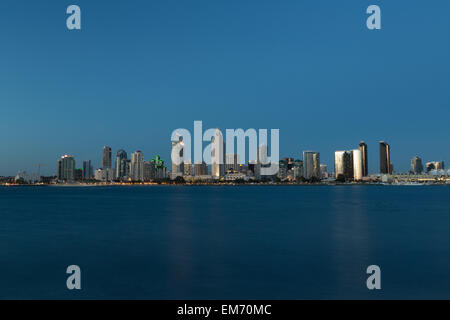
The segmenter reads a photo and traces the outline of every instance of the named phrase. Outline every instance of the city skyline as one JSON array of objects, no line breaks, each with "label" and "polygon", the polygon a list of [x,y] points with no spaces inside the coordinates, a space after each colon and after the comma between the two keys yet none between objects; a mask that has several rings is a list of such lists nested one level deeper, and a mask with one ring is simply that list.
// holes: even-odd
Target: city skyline
[{"label": "city skyline", "polygon": [[[355,149],[351,149],[347,151],[333,151],[333,164],[324,163],[320,159],[322,153],[318,151],[300,151],[299,157],[288,155],[280,154],[280,160],[287,159],[304,162],[306,157],[306,162],[311,168],[305,169],[305,177],[319,176],[321,165],[331,169],[337,179],[340,174],[346,180],[355,178],[357,180],[370,175],[394,173],[394,163],[390,160],[391,153],[390,144],[383,140],[378,142],[379,150],[378,154],[371,157],[379,159],[377,163],[378,169],[374,171],[365,171],[365,167],[370,163],[370,153],[367,142],[363,141],[355,145]],[[57,158],[56,171],[46,176],[60,176],[61,165],[66,163],[67,158],[71,159],[72,170],[82,170],[83,179],[95,177],[96,170],[102,169],[108,177],[119,178],[126,175],[127,171],[130,177],[140,177],[136,180],[143,180],[144,168],[144,163],[150,161],[144,157],[144,153],[140,150],[130,153],[129,159],[127,151],[121,148],[115,152],[112,147],[104,145],[101,150],[101,156],[99,160],[100,166],[91,165],[96,162],[96,157],[88,159],[79,159],[76,165],[76,155],[67,153]],[[407,171],[396,171],[395,173],[422,172],[427,172],[431,170],[439,170],[445,168],[445,160],[429,159],[425,161],[417,154],[409,161]],[[235,153],[228,153],[221,151],[224,166],[219,169],[218,162],[213,160],[209,167],[210,175],[218,177],[223,176],[227,167],[235,168],[238,164],[239,155]],[[184,161],[178,166],[167,160],[166,165],[171,168],[171,174],[169,178],[173,179],[177,176],[187,175],[184,166],[188,163],[191,173],[195,172],[191,161]],[[172,142],[172,149],[180,143],[184,149],[184,145],[181,139],[176,142]],[[35,173],[19,169],[15,174],[2,176],[14,176],[22,171],[32,175]],[[42,166],[49,166],[45,164],[38,164],[36,170],[40,171]],[[234,161],[227,163],[231,155]],[[214,147],[211,154],[214,160]],[[183,148],[179,154],[183,157]],[[252,164],[246,160],[245,165]],[[222,138],[222,143],[225,149],[225,144]],[[268,152],[266,146],[261,146],[266,148],[264,152]],[[85,173],[87,167],[90,173]],[[134,160],[137,156],[140,160]],[[157,156],[162,153],[156,152]],[[126,167],[128,161],[128,170]]]},{"label": "city skyline", "polygon": [[[450,43],[445,41],[450,25],[446,14],[450,9],[450,2],[441,1],[435,7],[422,3],[410,6],[395,2],[383,2],[383,29],[371,32],[366,26],[366,4],[352,2],[338,3],[334,1],[312,2],[287,1],[280,5],[271,1],[224,3],[201,0],[194,3],[124,3],[108,7],[108,20],[97,19],[105,15],[103,3],[81,1],[84,19],[82,31],[68,31],[65,25],[65,7],[47,1],[34,3],[5,0],[0,22],[3,44],[1,53],[0,144],[5,151],[0,158],[0,175],[15,175],[18,170],[35,171],[37,164],[47,164],[41,171],[46,175],[56,171],[55,158],[67,153],[76,155],[77,159],[92,159],[94,167],[99,167],[98,149],[105,145],[133,152],[140,149],[148,153],[160,153],[165,160],[171,158],[166,142],[172,129],[187,126],[195,119],[203,119],[207,127],[280,128],[280,155],[299,156],[300,151],[313,149],[321,152],[321,161],[332,167],[335,150],[354,150],[357,142],[364,138],[369,148],[369,172],[378,171],[377,141],[385,140],[395,147],[391,159],[396,171],[407,171],[412,157],[418,154],[425,161],[450,161],[449,132],[440,121],[450,117],[448,82]],[[9,34],[7,30],[14,30],[14,38]]]}]

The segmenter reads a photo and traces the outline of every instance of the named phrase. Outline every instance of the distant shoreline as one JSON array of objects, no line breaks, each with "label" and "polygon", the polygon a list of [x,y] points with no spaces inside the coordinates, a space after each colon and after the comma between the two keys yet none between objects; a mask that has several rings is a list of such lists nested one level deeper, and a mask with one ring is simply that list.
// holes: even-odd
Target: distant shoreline
[{"label": "distant shoreline", "polygon": [[206,186],[210,187],[215,186],[290,186],[294,187],[297,186],[301,187],[316,186],[386,186],[450,186],[450,183],[437,182],[435,183],[378,183],[368,182],[366,183],[142,183],[128,184],[106,183],[93,184],[89,183],[83,184],[84,183],[74,184],[0,184],[3,187],[60,187],[64,188],[79,187],[133,187],[172,186],[182,186],[186,187],[193,186]]}]

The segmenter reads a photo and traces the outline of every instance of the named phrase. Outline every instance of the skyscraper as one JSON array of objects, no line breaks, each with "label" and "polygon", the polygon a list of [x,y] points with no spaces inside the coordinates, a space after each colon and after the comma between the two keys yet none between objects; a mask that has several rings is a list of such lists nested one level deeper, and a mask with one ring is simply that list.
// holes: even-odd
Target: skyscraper
[{"label": "skyscraper", "polygon": [[217,128],[214,135],[211,140],[211,156],[212,174],[213,178],[219,178],[224,175],[224,149],[225,149],[224,145],[223,136],[219,128]]},{"label": "skyscraper", "polygon": [[303,151],[303,160],[304,178],[309,180],[312,179],[321,179],[320,166],[320,153],[312,151]]},{"label": "skyscraper", "polygon": [[239,170],[239,155],[237,154],[226,154],[225,171],[232,170],[235,172],[238,172]]},{"label": "skyscraper", "polygon": [[353,161],[353,151],[336,151],[335,154],[335,178],[338,180],[347,181],[352,180],[354,176]]},{"label": "skyscraper", "polygon": [[126,170],[126,165],[124,161],[125,160],[127,159],[127,154],[123,149],[119,149],[121,150],[117,151],[115,161],[115,178],[119,180],[123,178],[127,175]]},{"label": "skyscraper", "polygon": [[362,172],[362,176],[364,177],[368,176],[368,159],[367,148],[367,144],[363,141],[361,141],[359,145],[359,150],[361,151],[362,159],[362,167],[363,171]]},{"label": "skyscraper", "polygon": [[93,168],[90,160],[86,160],[88,161],[83,161],[83,180],[89,180],[93,178]]},{"label": "skyscraper", "polygon": [[207,166],[205,162],[201,162],[203,163],[195,163],[194,166],[194,175],[197,176],[203,176],[208,174],[208,170]]},{"label": "skyscraper", "polygon": [[380,173],[383,174],[391,174],[392,172],[390,158],[390,146],[384,141],[380,141]]},{"label": "skyscraper", "polygon": [[139,150],[132,154],[131,159],[131,179],[134,181],[140,181],[140,182],[144,181],[144,164],[143,155],[142,151]]},{"label": "skyscraper", "polygon": [[411,160],[411,172],[414,174],[419,174],[423,173],[424,170],[422,160],[420,157],[416,156]]},{"label": "skyscraper", "polygon": [[57,177],[59,181],[63,181],[70,182],[74,181],[75,177],[75,161],[73,156],[68,155],[64,155],[58,161],[58,177]]},{"label": "skyscraper", "polygon": [[363,153],[360,149],[356,149],[352,151],[353,161],[353,180],[358,181],[362,180],[364,170],[363,161]]},{"label": "skyscraper", "polygon": [[109,146],[105,146],[103,147],[102,160],[102,168],[105,169],[111,169],[112,167],[112,152],[110,147]]}]

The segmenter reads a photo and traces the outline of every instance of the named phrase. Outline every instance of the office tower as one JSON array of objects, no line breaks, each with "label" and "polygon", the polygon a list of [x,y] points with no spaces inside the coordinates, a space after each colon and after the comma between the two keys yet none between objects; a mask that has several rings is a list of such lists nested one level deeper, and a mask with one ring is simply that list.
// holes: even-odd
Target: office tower
[{"label": "office tower", "polygon": [[354,176],[353,159],[353,151],[336,151],[335,154],[335,178],[338,180],[342,180],[347,181],[352,180]]},{"label": "office tower", "polygon": [[390,158],[390,145],[383,141],[380,141],[379,146],[380,144],[380,173],[383,174],[391,174],[392,172]]},{"label": "office tower", "polygon": [[295,160],[293,165],[294,177],[295,179],[303,177],[303,161],[299,160]]},{"label": "office tower", "polygon": [[288,163],[287,159],[283,159],[279,161],[279,165],[278,176],[279,179],[283,180],[287,178],[287,174],[288,168],[287,170],[288,164]]},{"label": "office tower", "polygon": [[115,178],[119,180],[120,180],[126,176],[126,167],[124,164],[124,160],[128,159],[127,158],[127,153],[123,149],[119,149],[121,150],[117,151],[115,159]]},{"label": "office tower", "polygon": [[352,154],[353,158],[353,180],[358,181],[362,180],[364,171],[363,160],[363,152],[359,149],[355,149]]},{"label": "office tower", "polygon": [[411,160],[411,172],[414,174],[422,174],[424,169],[423,166],[422,160],[420,157],[416,156]]},{"label": "office tower", "polygon": [[171,178],[174,179],[179,176],[183,176],[184,174],[184,163],[183,165],[184,159],[184,153],[183,155],[184,149],[184,144],[181,136],[179,136],[178,141],[172,141],[172,155],[171,153],[172,167]]},{"label": "office tower", "polygon": [[93,168],[90,160],[86,160],[88,161],[83,161],[83,180],[89,180],[93,178]]},{"label": "office tower", "polygon": [[207,166],[205,162],[201,162],[203,163],[198,163],[194,164],[194,175],[197,176],[201,176],[208,175],[208,170]]},{"label": "office tower", "polygon": [[64,155],[58,161],[58,177],[57,177],[59,181],[63,181],[70,182],[74,181],[75,177],[75,161],[73,156],[68,155]]},{"label": "office tower", "polygon": [[238,172],[239,170],[240,165],[239,162],[239,155],[237,154],[226,154],[225,170],[228,171]]},{"label": "office tower", "polygon": [[193,174],[193,168],[192,164],[190,160],[189,160],[185,162],[184,163],[184,175],[187,176],[192,176]]},{"label": "office tower", "polygon": [[224,149],[224,144],[223,137],[221,131],[217,128],[211,140],[211,158],[212,174],[213,178],[221,178],[224,174],[224,162],[225,158]]},{"label": "office tower", "polygon": [[144,173],[144,181],[148,182],[149,181],[153,180],[155,177],[155,170],[154,163],[150,161],[144,161],[143,167]]},{"label": "office tower", "polygon": [[131,159],[131,177],[132,181],[138,181],[142,182],[144,179],[144,175],[143,164],[144,162],[143,157],[143,153],[139,150],[132,154]]},{"label": "office tower", "polygon": [[104,169],[108,168],[112,168],[112,157],[111,149],[109,146],[105,146],[103,147],[102,162],[102,168]]},{"label": "office tower", "polygon": [[369,176],[368,175],[368,159],[367,148],[367,144],[363,141],[361,141],[359,145],[359,150],[361,151],[362,157],[362,163],[363,171],[362,173],[363,177]]},{"label": "office tower", "polygon": [[303,151],[303,160],[304,178],[308,180],[313,179],[321,179],[320,172],[320,153],[312,151]]},{"label": "office tower", "polygon": [[323,164],[321,164],[320,167],[321,178],[324,179],[328,178],[328,176],[327,165]]}]

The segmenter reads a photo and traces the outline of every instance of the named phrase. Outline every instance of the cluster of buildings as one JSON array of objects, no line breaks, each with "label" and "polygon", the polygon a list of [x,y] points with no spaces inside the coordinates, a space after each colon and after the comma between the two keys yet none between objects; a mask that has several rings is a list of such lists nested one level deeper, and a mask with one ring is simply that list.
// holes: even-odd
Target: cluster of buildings
[{"label": "cluster of buildings", "polygon": [[[258,155],[257,160],[242,164],[238,154],[224,154],[225,143],[213,144],[216,137],[212,137],[211,160],[209,166],[205,162],[193,163],[183,158],[184,147],[182,139],[172,142],[172,170],[168,172],[163,160],[157,155],[149,161],[145,161],[142,151],[138,150],[129,157],[126,151],[122,149],[117,151],[113,159],[111,147],[105,146],[102,151],[102,163],[100,168],[94,170],[90,160],[82,161],[82,167],[77,168],[73,156],[65,155],[58,159],[57,181],[61,183],[81,181],[88,182],[149,182],[166,179],[186,181],[190,182],[205,181],[302,181],[317,182],[322,180],[343,182],[360,181],[372,181],[376,178],[392,175],[395,168],[391,162],[390,145],[384,141],[379,142],[379,174],[369,176],[368,165],[368,146],[363,140],[354,150],[339,150],[334,152],[334,172],[328,174],[328,166],[320,163],[320,153],[315,151],[303,151],[302,159],[282,158],[278,163],[278,169],[275,175],[262,175],[262,170],[269,165],[263,157],[267,157],[267,146],[261,145],[258,149]],[[419,175],[423,173],[439,172],[444,170],[444,162],[429,162],[424,166],[421,159],[416,156],[411,161],[411,169],[409,174]],[[180,161],[173,161],[174,154],[178,157]]]},{"label": "cluster of buildings", "polygon": [[144,160],[143,152],[139,150],[131,154],[131,158],[128,158],[127,151],[120,149],[116,154],[113,168],[112,149],[108,146],[104,146],[102,153],[102,166],[94,171],[90,160],[83,161],[82,168],[76,168],[75,163],[75,158],[70,155],[65,155],[58,159],[57,182],[69,182],[82,181],[86,182],[93,181],[109,182],[116,181],[122,182],[127,181],[132,181],[143,182],[167,178],[167,171],[164,162],[158,154],[148,162]]}]

